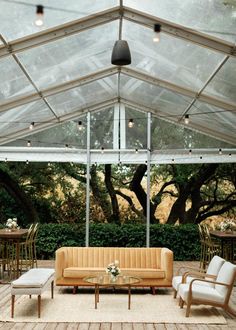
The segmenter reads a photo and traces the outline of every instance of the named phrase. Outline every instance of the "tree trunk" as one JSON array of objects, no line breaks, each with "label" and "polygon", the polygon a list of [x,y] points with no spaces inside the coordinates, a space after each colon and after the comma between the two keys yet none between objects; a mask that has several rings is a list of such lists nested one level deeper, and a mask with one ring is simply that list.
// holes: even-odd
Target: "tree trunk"
[{"label": "tree trunk", "polygon": [[[203,164],[197,173],[193,176],[186,182],[180,183],[178,184],[179,196],[174,203],[169,214],[167,222],[169,224],[174,224],[178,219],[180,223],[186,223],[188,222],[195,223],[200,207],[200,190],[202,185],[207,183],[215,172],[219,164]],[[186,203],[188,198],[192,198],[192,205],[190,209],[186,212]]]},{"label": "tree trunk", "polygon": [[[141,184],[142,179],[147,169],[147,166],[143,164],[139,165],[138,166],[132,180],[130,184],[130,190],[134,192],[135,192],[137,198],[143,209],[143,213],[146,217],[147,215],[147,195],[143,188]],[[150,201],[150,222],[152,223],[156,223],[156,219],[154,214],[156,209]]]},{"label": "tree trunk", "polygon": [[109,220],[111,216],[111,211],[109,203],[108,205],[108,200],[104,197],[99,188],[99,186],[97,180],[97,173],[96,168],[93,164],[91,167],[90,173],[91,175],[90,184],[91,188],[95,202],[100,206],[103,212],[105,218],[109,221]]},{"label": "tree trunk", "polygon": [[113,184],[111,178],[111,164],[106,164],[105,167],[105,181],[106,187],[110,197],[111,201],[112,209],[112,213],[111,218],[109,222],[114,222],[120,224],[120,217],[119,206],[115,190],[114,189]]},{"label": "tree trunk", "polygon": [[0,168],[0,184],[9,194],[19,205],[21,207],[25,214],[27,219],[28,219],[28,223],[37,222],[38,220],[38,216],[36,211],[30,199],[16,181],[11,178],[8,173],[3,171]]}]

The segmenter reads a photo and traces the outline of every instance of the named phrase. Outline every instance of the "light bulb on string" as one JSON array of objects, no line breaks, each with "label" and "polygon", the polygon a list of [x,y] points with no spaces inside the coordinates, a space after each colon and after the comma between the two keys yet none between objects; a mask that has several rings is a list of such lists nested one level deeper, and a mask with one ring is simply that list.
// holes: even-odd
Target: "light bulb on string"
[{"label": "light bulb on string", "polygon": [[36,5],[36,14],[35,25],[39,27],[40,27],[44,24],[43,20],[44,12],[44,6],[42,5]]},{"label": "light bulb on string", "polygon": [[9,159],[5,158],[5,162],[9,161],[7,160]]},{"label": "light bulb on string", "polygon": [[161,40],[160,39],[161,25],[159,24],[154,24],[154,29],[153,42],[157,43]]},{"label": "light bulb on string", "polygon": [[135,152],[137,155],[138,153],[138,149],[136,147]]},{"label": "light bulb on string", "polygon": [[103,155],[104,151],[104,147],[101,147],[101,152]]},{"label": "light bulb on string", "polygon": [[67,144],[65,144],[65,148],[67,148],[68,150],[69,146],[68,144]]},{"label": "light bulb on string", "polygon": [[134,123],[133,119],[129,119],[128,126],[129,128],[133,128],[134,124]]},{"label": "light bulb on string", "polygon": [[232,156],[230,152],[229,155],[230,158]]},{"label": "light bulb on string", "polygon": [[222,149],[220,147],[219,151],[219,155],[222,155]]},{"label": "light bulb on string", "polygon": [[26,162],[27,166],[29,163],[29,161],[27,159]]},{"label": "light bulb on string", "polygon": [[78,130],[81,131],[83,130],[83,126],[82,121],[79,121],[78,124]]},{"label": "light bulb on string", "polygon": [[31,130],[35,129],[34,128],[34,124],[36,123],[32,122],[31,121],[29,128]]},{"label": "light bulb on string", "polygon": [[31,147],[31,141],[29,139],[27,142],[27,147]]},{"label": "light bulb on string", "polygon": [[185,124],[189,124],[189,115],[185,115],[184,118],[184,122]]},{"label": "light bulb on string", "polygon": [[192,154],[192,150],[190,148],[189,153],[190,157]]}]

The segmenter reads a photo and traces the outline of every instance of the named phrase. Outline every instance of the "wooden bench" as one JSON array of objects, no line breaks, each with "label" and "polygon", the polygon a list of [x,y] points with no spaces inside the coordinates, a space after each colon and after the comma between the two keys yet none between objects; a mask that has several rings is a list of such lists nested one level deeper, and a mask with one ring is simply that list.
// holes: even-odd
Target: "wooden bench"
[{"label": "wooden bench", "polygon": [[30,299],[32,295],[38,295],[38,318],[40,318],[41,306],[41,295],[44,290],[51,284],[51,297],[53,300],[53,296],[54,276],[55,272],[54,269],[40,268],[34,268],[36,269],[31,269],[22,275],[16,280],[11,283],[11,317],[14,318],[14,311],[15,295],[29,295]]}]

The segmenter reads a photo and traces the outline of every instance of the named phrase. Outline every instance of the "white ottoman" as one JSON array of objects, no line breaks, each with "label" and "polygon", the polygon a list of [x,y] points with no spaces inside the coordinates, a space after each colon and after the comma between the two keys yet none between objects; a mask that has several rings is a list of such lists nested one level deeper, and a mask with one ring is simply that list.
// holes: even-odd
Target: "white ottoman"
[{"label": "white ottoman", "polygon": [[53,298],[53,294],[54,276],[55,272],[54,269],[40,268],[34,268],[36,269],[31,269],[22,275],[16,280],[11,283],[11,317],[14,318],[14,311],[15,295],[29,295],[31,299],[31,295],[38,295],[38,316],[40,319],[41,305],[41,295],[44,290],[51,284],[51,298]]}]

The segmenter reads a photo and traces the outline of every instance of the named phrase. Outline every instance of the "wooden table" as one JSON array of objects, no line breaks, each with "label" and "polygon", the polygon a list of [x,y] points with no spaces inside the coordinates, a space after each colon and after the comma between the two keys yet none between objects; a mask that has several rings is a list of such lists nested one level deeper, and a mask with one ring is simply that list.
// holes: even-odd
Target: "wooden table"
[{"label": "wooden table", "polygon": [[234,247],[236,239],[236,231],[227,232],[217,231],[210,231],[210,235],[215,238],[219,239],[221,243],[221,255],[224,259],[226,257],[224,253],[224,250],[225,244],[229,244],[230,246],[230,256],[229,261],[234,262]]},{"label": "wooden table", "polygon": [[95,309],[97,309],[97,304],[99,301],[99,288],[102,287],[127,287],[128,289],[128,309],[130,309],[131,303],[131,286],[140,282],[141,280],[140,278],[132,276],[124,275],[118,275],[115,280],[115,281],[111,279],[110,275],[101,274],[99,275],[90,276],[83,279],[85,280],[83,281],[94,284],[95,288]]},{"label": "wooden table", "polygon": [[20,242],[24,236],[26,236],[28,229],[19,229],[12,231],[11,231],[7,229],[0,229],[0,241],[1,239],[4,243],[4,244],[12,242],[12,244],[16,244],[16,276],[18,279],[19,275],[19,268],[20,250]]}]

